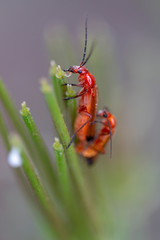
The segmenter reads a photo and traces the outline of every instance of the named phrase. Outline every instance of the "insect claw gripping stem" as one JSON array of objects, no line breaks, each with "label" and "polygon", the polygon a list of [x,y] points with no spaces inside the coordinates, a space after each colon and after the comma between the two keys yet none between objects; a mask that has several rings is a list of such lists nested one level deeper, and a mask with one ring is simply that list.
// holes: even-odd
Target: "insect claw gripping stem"
[{"label": "insect claw gripping stem", "polygon": [[74,99],[80,97],[86,93],[87,91],[88,93],[88,89],[85,90],[85,91],[79,94],[72,97],[66,97],[62,99],[67,100]]},{"label": "insect claw gripping stem", "polygon": [[77,134],[73,134],[73,135],[70,142],[67,146],[66,149],[68,149],[72,143],[76,135]]},{"label": "insect claw gripping stem", "polygon": [[66,86],[69,85],[73,86],[80,87],[82,88],[83,86],[78,84],[68,83],[63,83],[62,86]]},{"label": "insect claw gripping stem", "polygon": [[67,97],[63,98],[63,100],[66,100],[75,99],[75,97]]},{"label": "insect claw gripping stem", "polygon": [[82,125],[81,126],[81,127],[76,130],[72,137],[70,142],[66,148],[67,150],[69,148],[73,141],[76,136],[77,133],[89,122],[92,116],[90,114],[86,113],[86,115],[90,118]]}]

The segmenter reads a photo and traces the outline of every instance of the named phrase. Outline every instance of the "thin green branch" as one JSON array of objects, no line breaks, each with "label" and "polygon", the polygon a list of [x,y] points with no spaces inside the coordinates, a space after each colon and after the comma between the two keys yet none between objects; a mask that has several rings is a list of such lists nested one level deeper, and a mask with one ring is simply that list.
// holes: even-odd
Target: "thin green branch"
[{"label": "thin green branch", "polygon": [[0,132],[4,143],[7,150],[8,152],[11,148],[11,145],[9,139],[9,135],[8,130],[6,126],[5,122],[1,113],[0,111]]},{"label": "thin green branch", "polygon": [[22,108],[20,112],[28,130],[32,138],[35,149],[35,150],[37,153],[40,161],[36,163],[38,164],[36,165],[41,165],[41,167],[51,185],[53,184],[56,185],[56,179],[55,175],[51,161],[52,161],[51,157],[43,140],[31,115],[30,111],[31,110],[27,107],[25,102],[22,103]]},{"label": "thin green branch", "polygon": [[18,159],[19,163],[18,167],[19,171],[23,171],[24,174],[29,183],[30,186],[37,200],[40,205],[40,210],[43,210],[42,214],[46,213],[45,214],[48,218],[49,222],[54,230],[54,231],[60,239],[64,239],[65,240],[69,233],[68,232],[66,224],[65,224],[63,219],[60,215],[50,198],[44,187],[37,174],[37,171],[35,167],[31,162],[24,150],[21,144],[21,142],[16,142],[16,146],[15,149],[18,150],[11,154],[15,154],[11,156],[10,157],[10,166],[12,166],[13,167],[15,163],[15,159]]},{"label": "thin green branch", "polygon": [[65,123],[59,108],[56,100],[52,91],[51,86],[44,79],[41,83],[41,90],[43,94],[44,98],[49,110],[54,124],[57,130],[59,137],[64,149],[65,149],[65,153],[67,158],[67,162],[71,171],[71,173],[74,179],[74,183],[76,186],[77,193],[80,197],[84,205],[86,213],[88,213],[88,215],[92,224],[96,225],[95,222],[95,216],[94,211],[92,207],[92,200],[89,194],[84,177],[82,174],[81,169],[79,164],[79,160],[76,153],[74,148],[72,144],[67,150],[66,148],[70,141],[70,137],[67,130]]},{"label": "thin green branch", "polygon": [[[77,112],[77,110],[76,99],[73,99],[69,101],[66,101],[67,109],[69,111],[71,119],[72,125],[72,129],[74,128],[74,124]],[[75,92],[70,84],[67,84],[67,90],[65,94],[67,97],[74,97],[76,94],[76,92]]]},{"label": "thin green branch", "polygon": [[62,85],[65,83],[65,73],[58,64],[58,67],[55,62],[56,61],[51,61],[51,65],[49,73],[50,73],[51,78],[54,91],[57,101],[58,104],[61,110],[64,111],[66,106],[67,110],[67,112],[70,117],[72,125],[72,130],[73,128],[74,122],[76,115],[76,110],[77,112],[76,105],[76,101],[74,98],[73,100],[64,102],[63,98],[67,96],[68,97],[72,97],[76,95],[76,93],[73,89],[71,85],[67,84],[67,86]]},{"label": "thin green branch", "polygon": [[32,157],[35,158],[34,150],[31,142],[32,142],[25,130],[25,127],[19,116],[19,114],[15,106],[14,102],[10,96],[2,80],[0,78],[0,100],[2,103],[4,107],[4,108],[7,113],[9,117],[9,118],[13,124],[19,134],[23,140],[27,147],[27,149]]},{"label": "thin green branch", "polygon": [[65,110],[65,105],[63,100],[65,89],[62,85],[64,77],[63,71],[60,69],[58,70],[58,74],[56,77],[57,69],[58,68],[59,68],[59,66],[57,67],[56,63],[53,61],[51,61],[51,65],[49,73],[51,78],[54,91],[58,104],[61,107],[59,108]]},{"label": "thin green branch", "polygon": [[25,178],[24,179],[24,174],[22,172],[20,167],[22,166],[22,159],[20,155],[20,149],[21,149],[23,145],[18,135],[16,134],[11,134],[10,136],[10,140],[11,148],[9,152],[8,150],[8,157],[7,155],[9,165],[12,169],[15,176],[17,180],[17,182],[21,187],[22,190],[25,195],[29,200],[33,201],[33,196],[32,196],[30,191],[28,187],[28,184]]},{"label": "thin green branch", "polygon": [[[65,200],[67,208],[66,209],[68,218],[72,221],[71,222],[75,224],[74,231],[72,228],[72,233],[73,237],[75,234],[75,238],[79,239],[83,239],[86,234],[90,239],[94,239],[93,235],[89,232],[88,225],[88,221],[81,205],[81,203],[79,203],[79,199],[76,198],[78,197],[74,195],[73,186],[71,183],[70,178],[68,174],[69,173],[67,167],[66,159],[65,158],[63,146],[60,143],[58,138],[55,138],[55,141],[53,145],[54,152],[57,165],[57,169],[59,177],[59,181],[63,196]],[[81,210],[81,214],[79,214],[79,213]],[[79,206],[78,208],[76,207]]]},{"label": "thin green branch", "polygon": [[70,184],[68,173],[66,161],[64,153],[64,151],[63,147],[60,143],[58,138],[55,138],[55,141],[53,145],[53,148],[55,156],[56,163],[59,177],[59,179],[61,183],[61,184],[65,190],[65,192],[67,192],[69,188]]}]

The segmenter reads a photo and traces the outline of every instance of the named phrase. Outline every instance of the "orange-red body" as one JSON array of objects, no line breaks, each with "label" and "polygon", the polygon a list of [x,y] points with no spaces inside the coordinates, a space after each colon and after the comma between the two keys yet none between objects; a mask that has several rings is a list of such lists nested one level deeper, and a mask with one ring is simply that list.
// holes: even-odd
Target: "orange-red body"
[{"label": "orange-red body", "polygon": [[94,76],[86,69],[86,67],[79,65],[81,66],[73,66],[66,70],[72,73],[78,73],[79,75],[78,79],[79,83],[80,84],[73,84],[71,85],[83,88],[81,90],[75,97],[80,97],[79,99],[77,113],[76,120],[75,118],[74,130],[79,141],[84,142],[88,139],[92,139],[95,135],[95,125],[90,125],[90,122],[92,122],[95,120],[97,108],[97,102],[98,94],[97,87]]},{"label": "orange-red body", "polygon": [[[87,19],[86,17],[85,26],[85,42],[83,56],[80,66],[72,66],[64,70],[64,71],[69,73],[68,77],[72,73],[79,74],[78,81],[80,82],[77,84],[69,84],[75,86],[82,88],[80,92],[76,96],[72,97],[67,97],[63,99],[67,100],[79,97],[78,107],[77,114],[74,125],[74,133],[69,144],[68,143],[67,149],[71,145],[76,135],[78,140],[76,148],[77,152],[88,159],[88,163],[91,164],[93,163],[95,158],[99,153],[105,153],[104,147],[110,139],[110,146],[112,146],[112,136],[114,133],[116,124],[116,120],[114,116],[106,109],[97,113],[97,108],[98,94],[97,87],[94,76],[86,69],[85,65],[88,61],[92,53],[94,47],[93,43],[89,53],[86,58],[87,40]],[[101,124],[103,125],[100,130],[98,134],[95,133],[95,129],[97,120],[95,122],[96,114],[102,119]],[[66,83],[62,85],[67,85]]]},{"label": "orange-red body", "polygon": [[88,159],[90,159],[91,162],[89,163],[93,163],[95,161],[95,157],[100,153],[104,154],[105,153],[105,149],[104,148],[107,143],[111,138],[112,135],[114,134],[116,125],[116,118],[111,113],[107,111],[107,117],[104,115],[105,111],[100,110],[98,113],[98,116],[102,118],[102,122],[101,120],[102,126],[96,138],[91,142],[86,142],[84,148],[84,144],[80,143],[77,145],[76,149],[79,154]]},{"label": "orange-red body", "polygon": [[72,137],[70,142],[67,147],[67,148],[71,145],[76,135],[79,141],[80,142],[84,142],[88,140],[93,138],[95,135],[95,127],[94,125],[90,125],[90,122],[92,122],[95,120],[97,108],[97,88],[94,76],[86,69],[85,65],[88,61],[92,53],[94,46],[94,44],[92,44],[91,49],[87,57],[86,58],[87,42],[87,19],[86,17],[85,26],[85,42],[83,56],[82,60],[79,66],[72,66],[67,69],[63,70],[66,72],[70,73],[69,77],[71,73],[79,74],[78,80],[80,84],[72,84],[70,85],[80,87],[82,88],[80,92],[74,97],[68,97],[64,99],[67,100],[79,97],[77,116],[75,120],[74,129],[75,131]]},{"label": "orange-red body", "polygon": [[80,69],[81,72],[78,78],[79,82],[79,84],[82,88],[82,89],[79,94],[84,93],[80,98],[78,104],[78,112],[77,116],[75,120],[74,129],[75,131],[88,121],[88,122],[82,129],[77,132],[77,137],[80,141],[84,141],[87,139],[85,138],[90,138],[94,137],[95,133],[95,125],[89,125],[89,123],[95,120],[97,107],[97,87],[94,76],[84,67],[80,67],[78,70]]},{"label": "orange-red body", "polygon": [[93,138],[95,134],[95,125],[89,125],[90,122],[94,121],[96,115],[97,105],[97,86],[93,87],[95,88],[92,88],[79,99],[78,108],[78,112],[77,116],[75,120],[74,129],[75,131],[80,128],[83,124],[88,121],[88,122],[82,129],[77,132],[77,137],[80,141],[84,141],[87,139]]}]

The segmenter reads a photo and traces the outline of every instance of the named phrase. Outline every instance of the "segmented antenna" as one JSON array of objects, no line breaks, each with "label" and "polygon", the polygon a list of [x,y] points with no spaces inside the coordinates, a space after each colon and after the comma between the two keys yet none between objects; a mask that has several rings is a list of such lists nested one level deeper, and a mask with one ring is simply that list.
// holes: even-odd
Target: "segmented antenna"
[{"label": "segmented antenna", "polygon": [[[90,51],[85,61],[87,46],[87,27],[88,17],[87,15],[85,22],[85,44],[84,49],[83,56],[82,60],[80,64],[81,67],[85,65],[87,63],[91,56],[93,52],[95,46],[95,42],[92,43]],[[72,72],[71,69],[71,67],[67,69],[63,69],[64,72]]]},{"label": "segmented antenna", "polygon": [[88,17],[86,17],[85,24],[85,44],[84,48],[83,57],[80,65],[82,66],[85,64],[83,64],[85,59],[87,46],[87,27]]},{"label": "segmented antenna", "polygon": [[81,66],[83,66],[87,63],[93,52],[95,44],[95,42],[93,42],[89,53],[86,59]]}]

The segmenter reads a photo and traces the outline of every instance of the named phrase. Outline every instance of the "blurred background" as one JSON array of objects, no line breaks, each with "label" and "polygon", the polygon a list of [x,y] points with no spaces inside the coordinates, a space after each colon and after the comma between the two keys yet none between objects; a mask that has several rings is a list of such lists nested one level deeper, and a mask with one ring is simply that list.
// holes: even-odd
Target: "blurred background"
[{"label": "blurred background", "polygon": [[[99,173],[99,184],[103,183],[103,188],[107,196],[109,192],[109,199],[113,209],[112,213],[116,230],[113,239],[160,240],[160,208],[159,175],[160,165],[159,160],[160,150],[159,143],[160,129],[158,125],[160,114],[159,104],[160,100],[160,31],[159,27],[160,17],[160,2],[156,0],[102,0],[98,1],[84,0],[79,1],[49,0],[30,1],[20,0],[0,0],[0,74],[19,109],[22,101],[26,101],[39,128],[50,149],[54,138],[56,135],[39,89],[39,78],[48,75],[50,60],[53,59],[64,68],[80,63],[82,57],[84,40],[84,24],[86,15],[88,14],[88,41],[89,45],[96,39],[96,45],[94,53],[87,65],[90,71],[95,75],[99,90],[99,109],[107,105],[117,119],[117,131],[113,139],[113,161],[109,163],[109,147],[106,155],[100,158],[92,170],[85,170]],[[45,239],[41,226],[43,222],[35,216],[36,212],[25,198],[14,177],[12,170],[8,167],[5,149],[0,138],[0,240],[11,240]]]}]

